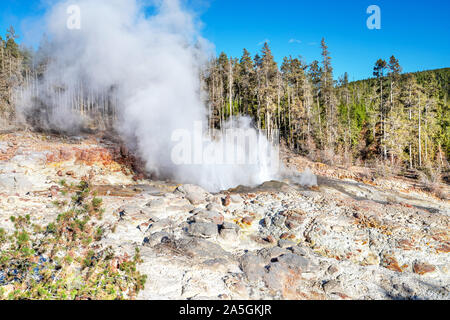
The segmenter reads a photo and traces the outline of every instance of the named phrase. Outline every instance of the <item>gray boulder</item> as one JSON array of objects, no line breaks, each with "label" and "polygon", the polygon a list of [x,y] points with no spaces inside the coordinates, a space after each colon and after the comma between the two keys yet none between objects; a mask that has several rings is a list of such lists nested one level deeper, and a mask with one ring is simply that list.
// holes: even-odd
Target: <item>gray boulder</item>
[{"label": "gray boulder", "polygon": [[156,198],[158,199],[154,199],[147,203],[146,206],[150,208],[152,210],[160,210],[164,208],[165,207],[165,203],[164,199],[160,198]]},{"label": "gray boulder", "polygon": [[277,227],[280,228],[284,228],[286,219],[286,217],[278,214],[279,215],[274,216],[272,220],[272,224]]},{"label": "gray boulder", "polygon": [[284,239],[280,239],[278,242],[278,246],[281,248],[287,248],[291,247],[296,246],[296,243],[290,240]]},{"label": "gray boulder", "polygon": [[287,251],[286,250],[279,247],[274,247],[270,248],[266,248],[262,249],[258,252],[258,255],[264,259],[265,263],[269,263],[271,260],[280,256],[287,253]]},{"label": "gray boulder", "polygon": [[267,271],[263,276],[264,283],[266,284],[267,288],[273,291],[278,291],[283,289],[283,283],[281,275],[285,274],[286,272],[286,268],[276,261],[275,263],[270,263],[268,267],[267,266]]},{"label": "gray boulder", "polygon": [[173,221],[169,219],[165,218],[167,219],[162,219],[157,221],[150,225],[149,230],[149,231],[153,233],[161,231],[165,229],[167,229],[173,226]]},{"label": "gray boulder", "polygon": [[197,205],[202,204],[206,202],[206,198],[210,194],[202,188],[198,186],[192,185],[186,184],[188,185],[183,185],[178,187],[175,191],[176,193],[180,193],[185,196],[186,199],[193,205]]},{"label": "gray boulder", "polygon": [[189,221],[195,222],[210,223],[216,223],[214,224],[219,225],[223,224],[224,220],[224,219],[223,215],[216,211],[204,210],[198,210],[193,216],[189,218]]},{"label": "gray boulder", "polygon": [[220,237],[220,238],[226,241],[231,242],[235,242],[239,240],[240,231],[240,227],[233,223],[225,222],[221,225],[219,233]]},{"label": "gray boulder", "polygon": [[208,210],[220,212],[223,211],[223,206],[220,204],[214,202],[212,202],[210,203],[206,206],[207,211]]},{"label": "gray boulder", "polygon": [[239,264],[240,262],[240,267],[246,276],[249,281],[256,281],[261,280],[265,273],[264,265],[265,267],[264,259],[261,257],[251,252],[247,252],[247,253],[243,255],[240,259]]},{"label": "gray boulder", "polygon": [[205,239],[199,238],[184,238],[177,240],[176,244],[178,249],[186,254],[192,258],[202,258],[215,259],[220,258],[227,259],[231,259],[231,254],[225,251],[221,246],[216,243],[211,242]]},{"label": "gray boulder", "polygon": [[220,229],[219,234],[221,239],[222,239],[229,242],[235,242],[239,240],[239,234],[233,229]]},{"label": "gray boulder", "polygon": [[283,266],[293,270],[298,270],[302,272],[307,272],[311,271],[311,264],[309,260],[304,257],[291,253],[287,253],[282,255],[277,258],[278,262]]},{"label": "gray boulder", "polygon": [[298,246],[293,246],[287,249],[289,250],[293,253],[300,256],[307,256],[308,254],[308,250],[303,247],[301,247],[297,245]]},{"label": "gray boulder", "polygon": [[159,231],[161,232],[157,232],[153,233],[149,236],[144,239],[144,245],[154,246],[162,242],[162,240],[166,238],[170,238],[170,234],[164,231]]},{"label": "gray boulder", "polygon": [[342,288],[340,282],[336,280],[331,280],[327,282],[322,286],[322,287],[324,291],[328,294],[329,294],[342,291]]},{"label": "gray boulder", "polygon": [[213,223],[197,222],[193,223],[192,223],[188,226],[187,231],[190,235],[198,237],[203,237],[208,238],[213,237],[218,235],[218,228],[217,224]]}]

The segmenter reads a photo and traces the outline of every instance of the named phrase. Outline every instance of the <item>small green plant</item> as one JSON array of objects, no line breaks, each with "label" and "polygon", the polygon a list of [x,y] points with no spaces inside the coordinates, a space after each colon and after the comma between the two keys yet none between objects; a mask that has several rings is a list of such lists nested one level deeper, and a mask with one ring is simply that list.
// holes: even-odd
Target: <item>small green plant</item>
[{"label": "small green plant", "polygon": [[45,228],[32,224],[30,215],[9,217],[15,228],[13,235],[8,235],[4,229],[0,229],[0,299],[130,299],[135,298],[137,294],[145,285],[146,277],[137,272],[137,264],[142,262],[137,249],[133,258],[116,255],[112,248],[103,248],[99,242],[103,237],[105,230],[99,223],[105,210],[101,208],[103,201],[90,193],[89,186],[86,182],[81,182],[77,185],[68,186],[61,182],[67,192],[72,192],[72,202],[58,202],[58,207],[64,210],[57,217],[55,221],[50,223]]},{"label": "small green plant", "polygon": [[7,240],[7,236],[6,231],[2,228],[0,228],[0,246]]},{"label": "small green plant", "polygon": [[92,200],[92,206],[95,210],[99,210],[102,204],[103,200],[101,198],[97,198],[95,196]]}]

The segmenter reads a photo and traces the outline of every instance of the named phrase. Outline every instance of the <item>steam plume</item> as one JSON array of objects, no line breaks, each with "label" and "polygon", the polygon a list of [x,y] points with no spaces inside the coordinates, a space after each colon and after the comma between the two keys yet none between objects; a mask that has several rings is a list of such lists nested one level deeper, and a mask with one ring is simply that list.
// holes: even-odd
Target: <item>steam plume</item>
[{"label": "steam plume", "polygon": [[[183,9],[177,0],[164,0],[155,5],[155,15],[146,16],[146,8],[140,0],[81,0],[76,1],[59,1],[49,9],[47,17],[47,32],[49,39],[47,46],[47,67],[43,75],[23,94],[19,105],[25,115],[32,108],[36,117],[36,108],[45,119],[48,127],[66,131],[75,130],[83,125],[87,112],[114,107],[117,114],[115,126],[125,140],[135,149],[145,162],[147,170],[159,176],[201,185],[212,192],[240,185],[254,185],[276,177],[276,168],[271,162],[276,155],[267,148],[262,152],[258,149],[256,162],[249,165],[238,164],[204,163],[175,165],[172,160],[172,151],[176,144],[172,139],[173,132],[192,132],[196,120],[205,123],[207,118],[206,108],[202,100],[199,72],[211,51],[212,45],[201,37],[194,17]],[[219,147],[226,154],[236,147],[248,153],[248,147],[233,143],[223,143],[224,137],[219,134],[216,140],[210,142],[200,141],[212,158],[217,158]],[[81,30],[67,29],[67,8],[74,3],[81,9]],[[249,122],[242,119],[228,125],[249,129]],[[254,132],[258,138],[258,145],[267,147],[269,143],[261,134]]]}]

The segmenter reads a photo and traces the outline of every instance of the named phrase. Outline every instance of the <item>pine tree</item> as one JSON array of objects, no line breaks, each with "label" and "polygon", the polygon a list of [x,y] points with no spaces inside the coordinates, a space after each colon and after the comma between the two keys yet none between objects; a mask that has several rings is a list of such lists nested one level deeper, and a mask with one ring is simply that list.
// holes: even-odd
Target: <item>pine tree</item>
[{"label": "pine tree", "polygon": [[241,91],[243,103],[243,110],[244,114],[250,114],[251,110],[251,106],[253,102],[253,98],[255,94],[254,91],[254,83],[255,79],[254,64],[249,52],[244,48],[243,54],[240,60],[240,67]]},{"label": "pine tree", "polygon": [[380,84],[379,90],[380,94],[379,95],[379,109],[380,125],[380,129],[381,133],[380,134],[381,140],[379,144],[381,148],[383,157],[386,161],[387,155],[386,137],[385,122],[386,112],[385,108],[383,92],[383,84],[385,73],[386,67],[387,69],[387,64],[385,60],[379,58],[375,64],[373,74],[379,81],[379,86]]},{"label": "pine tree", "polygon": [[316,119],[317,126],[312,130],[315,131],[316,143],[320,148],[324,145],[323,141],[322,126],[322,110],[320,102],[320,79],[322,71],[317,60],[314,60],[309,66],[308,78],[311,84],[312,89],[312,93],[315,107],[314,108],[315,112],[313,112],[314,119]]},{"label": "pine tree", "polygon": [[278,68],[271,51],[267,42],[263,45],[261,59],[259,70],[259,92],[262,109],[262,111],[265,115],[264,127],[268,132],[269,136],[270,134],[273,120],[272,117],[276,110],[276,102],[275,98],[277,90],[276,89],[276,80]]},{"label": "pine tree", "polygon": [[389,89],[389,108],[386,108],[385,113],[385,121],[384,132],[385,146],[387,151],[390,155],[392,166],[394,163],[394,158],[396,154],[397,158],[401,152],[402,146],[398,142],[398,134],[395,132],[404,132],[402,125],[402,120],[403,116],[401,108],[397,108],[396,102],[398,94],[398,88],[397,84],[402,70],[398,60],[393,56],[391,56],[388,65],[388,75],[390,88]]},{"label": "pine tree", "polygon": [[322,54],[322,64],[320,82],[320,98],[325,110],[326,125],[327,147],[329,152],[334,149],[337,134],[336,129],[337,118],[336,105],[334,90],[333,69],[331,65],[331,60],[330,53],[324,39],[323,38],[321,42]]}]

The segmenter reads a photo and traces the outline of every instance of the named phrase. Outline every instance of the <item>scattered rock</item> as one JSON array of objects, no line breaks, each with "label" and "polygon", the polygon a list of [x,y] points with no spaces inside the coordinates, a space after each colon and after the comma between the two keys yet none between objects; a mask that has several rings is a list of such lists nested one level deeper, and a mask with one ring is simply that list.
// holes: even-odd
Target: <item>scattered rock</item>
[{"label": "scattered rock", "polygon": [[192,258],[205,258],[214,259],[218,258],[231,259],[231,255],[222,248],[219,244],[200,238],[184,238],[177,241],[176,245],[179,251]]},{"label": "scattered rock", "polygon": [[272,224],[279,228],[283,228],[285,224],[286,218],[285,216],[281,215],[275,215],[272,220]]},{"label": "scattered rock", "polygon": [[240,263],[240,267],[246,276],[249,281],[257,281],[261,279],[265,274],[264,267],[264,262],[263,258],[251,252],[248,252],[242,256],[239,261]]},{"label": "scattered rock", "polygon": [[221,239],[222,239],[229,242],[234,242],[238,241],[239,237],[238,233],[235,230],[231,229],[220,229],[219,234]]},{"label": "scattered rock", "polygon": [[288,239],[292,240],[295,239],[295,235],[294,235],[290,233],[283,233],[282,235],[281,233],[280,239]]},{"label": "scattered rock", "polygon": [[188,233],[193,236],[202,237],[208,238],[213,237],[218,235],[218,228],[217,224],[213,223],[195,222],[196,223],[191,223],[188,227]]},{"label": "scattered rock", "polygon": [[164,231],[159,231],[161,232],[156,232],[145,238],[144,239],[144,245],[154,246],[162,242],[163,239],[169,239],[170,237],[169,233],[168,233]]},{"label": "scattered rock", "polygon": [[249,237],[249,239],[260,245],[267,245],[267,243],[266,239],[256,234],[250,234]]},{"label": "scattered rock", "polygon": [[288,252],[286,250],[279,247],[273,247],[271,248],[266,248],[262,249],[258,252],[258,256],[260,256],[264,259],[265,263],[267,263],[271,262],[272,259],[277,258],[282,255]]},{"label": "scattered rock", "polygon": [[223,208],[222,209],[222,205],[214,202],[210,202],[212,203],[209,203],[206,207],[207,210],[221,212]]},{"label": "scattered rock", "polygon": [[149,222],[154,222],[158,220],[157,218],[152,215],[152,213],[148,212],[146,208],[141,207],[141,206],[134,203],[128,203],[124,205],[123,205],[117,209],[120,218],[123,219],[125,218],[129,220],[139,224]]},{"label": "scattered rock", "polygon": [[297,271],[304,272],[310,272],[311,270],[311,266],[312,266],[309,260],[304,257],[291,253],[285,253],[277,258],[278,262],[280,262],[280,263],[288,268],[293,269]]},{"label": "scattered rock", "polygon": [[327,281],[324,285],[323,283],[323,290],[328,294],[334,293],[342,291],[341,285],[339,281],[333,280],[329,280],[331,281]]},{"label": "scattered rock", "polygon": [[385,255],[383,260],[382,261],[382,265],[386,268],[392,271],[401,272],[403,271],[401,267],[399,265],[397,259],[393,256],[389,255]]},{"label": "scattered rock", "polygon": [[268,289],[275,292],[283,290],[284,288],[283,279],[284,281],[284,275],[287,271],[286,270],[281,264],[277,262],[272,262],[274,263],[270,263],[267,267],[267,272],[263,274],[263,278],[264,282]]},{"label": "scattered rock", "polygon": [[241,220],[242,224],[249,226],[252,224],[255,218],[253,217],[247,216],[245,217]]},{"label": "scattered rock", "polygon": [[173,221],[167,218],[166,219],[162,219],[155,222],[150,225],[149,230],[149,231],[153,233],[156,232],[166,229],[167,229],[173,226]]},{"label": "scattered rock", "polygon": [[236,194],[231,194],[230,196],[229,194],[229,198],[231,202],[231,203],[238,204],[244,203],[242,202],[244,201],[243,198],[240,196],[242,195]]},{"label": "scattered rock", "polygon": [[262,219],[262,222],[261,222],[264,227],[269,228],[270,228],[271,224],[271,219],[268,217],[264,217],[266,218]]},{"label": "scattered rock", "polygon": [[304,248],[297,245],[298,246],[293,246],[288,248],[288,250],[289,250],[293,253],[300,256],[307,256],[308,254],[307,250]]},{"label": "scattered rock", "polygon": [[277,242],[275,238],[271,235],[269,235],[264,239],[268,242],[274,244]]},{"label": "scattered rock", "polygon": [[297,222],[289,220],[286,221],[286,226],[289,230],[293,230],[299,227],[300,226]]},{"label": "scattered rock", "polygon": [[221,227],[223,229],[231,229],[236,231],[237,232],[241,231],[240,230],[239,226],[234,223],[226,222],[224,222]]},{"label": "scattered rock", "polygon": [[108,242],[111,241],[116,244],[125,245],[127,244],[140,245],[143,243],[144,237],[142,232],[137,228],[131,224],[127,223],[119,223],[116,227],[114,232],[109,233],[106,235],[106,239]]},{"label": "scattered rock", "polygon": [[56,197],[58,194],[60,190],[59,186],[54,185],[50,187],[50,190],[49,188],[52,197]]},{"label": "scattered rock", "polygon": [[432,265],[425,263],[420,262],[416,262],[413,267],[414,274],[415,273],[421,275],[422,275],[436,271],[436,267]]},{"label": "scattered rock", "polygon": [[146,206],[153,210],[159,210],[165,207],[165,203],[164,199],[160,198],[158,198],[153,200],[152,200],[146,204]]},{"label": "scattered rock", "polygon": [[205,202],[205,198],[203,195],[196,193],[190,193],[186,195],[186,200],[187,198],[192,205],[197,205],[201,204]]},{"label": "scattered rock", "polygon": [[229,261],[227,259],[221,258],[213,258],[215,259],[210,259],[203,261],[202,265],[214,271],[225,272],[227,272],[228,268]]},{"label": "scattered rock", "polygon": [[206,197],[210,194],[202,188],[198,186],[192,185],[186,184],[188,185],[183,185],[178,187],[175,191],[184,195],[189,202],[193,205],[198,205],[206,202]]},{"label": "scattered rock", "polygon": [[337,267],[333,265],[332,265],[327,269],[327,273],[331,275],[333,275],[337,273],[338,271],[339,273],[339,271],[338,267]]},{"label": "scattered rock", "polygon": [[240,232],[240,227],[233,223],[224,222],[221,226],[219,233],[220,237],[225,241],[234,242],[238,241]]},{"label": "scattered rock", "polygon": [[[215,204],[220,206],[215,210],[219,211],[223,210],[222,203],[222,201],[223,195],[217,194],[215,195],[209,195],[211,196],[207,197],[207,202],[208,200],[211,204]],[[220,210],[217,209],[220,208]]]},{"label": "scattered rock", "polygon": [[222,225],[224,221],[224,219],[223,215],[215,211],[205,210],[200,210],[188,219],[190,220],[188,221],[194,222],[213,223],[217,225]]},{"label": "scattered rock", "polygon": [[296,245],[296,243],[290,240],[280,239],[278,242],[278,246],[282,248],[286,248],[291,247]]},{"label": "scattered rock", "polygon": [[137,174],[132,177],[133,181],[137,182],[138,181],[143,180],[145,179],[145,175],[142,173],[138,173],[140,174]]},{"label": "scattered rock", "polygon": [[450,243],[444,243],[440,245],[436,248],[436,251],[439,253],[450,253]]},{"label": "scattered rock", "polygon": [[227,195],[226,197],[222,199],[222,202],[223,206],[228,207],[231,203],[231,199],[230,195]]}]

